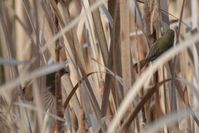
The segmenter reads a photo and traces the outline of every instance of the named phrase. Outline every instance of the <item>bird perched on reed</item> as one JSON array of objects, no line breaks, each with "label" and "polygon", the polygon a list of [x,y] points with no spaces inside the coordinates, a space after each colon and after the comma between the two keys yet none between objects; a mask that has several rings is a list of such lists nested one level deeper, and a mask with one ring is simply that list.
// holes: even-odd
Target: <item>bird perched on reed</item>
[{"label": "bird perched on reed", "polygon": [[[174,41],[175,33],[172,29],[168,29],[166,33],[154,43],[149,51],[149,52],[145,59],[144,59],[139,62],[140,68],[141,69],[147,64],[152,61],[156,59],[158,57],[163,53],[173,46]],[[134,67],[137,71],[138,69],[138,63],[136,63],[135,65],[134,63]]]},{"label": "bird perched on reed", "polygon": [[[41,87],[39,91],[40,91],[40,93],[42,105],[44,108],[44,110],[48,110],[48,108],[51,113],[55,113],[56,109],[55,111],[55,103],[56,105],[55,98],[55,76],[56,72],[52,72],[54,73],[51,73],[41,77],[40,80],[43,82],[40,84],[45,83],[45,85],[41,85],[40,87]],[[26,100],[30,102],[34,100],[33,97],[33,90],[32,81],[27,81],[24,86],[23,89],[23,93],[25,97]],[[67,68],[64,68],[60,70],[60,72],[61,76],[62,76],[67,73],[69,73]]]}]

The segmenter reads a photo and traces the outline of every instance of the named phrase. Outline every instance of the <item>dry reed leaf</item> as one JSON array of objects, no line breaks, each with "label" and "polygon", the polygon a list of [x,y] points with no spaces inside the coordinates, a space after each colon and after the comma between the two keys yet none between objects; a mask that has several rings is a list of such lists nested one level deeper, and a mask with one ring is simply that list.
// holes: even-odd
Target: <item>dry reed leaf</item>
[{"label": "dry reed leaf", "polygon": [[[129,13],[128,2],[126,1],[120,1],[120,20],[121,22],[120,29],[121,27],[120,31],[121,51],[121,56],[122,72],[122,76],[125,84],[129,87],[131,86],[131,64],[130,51],[130,47],[129,28]],[[127,90],[124,90],[124,92],[127,92]]]},{"label": "dry reed leaf", "polygon": [[[108,47],[104,31],[102,24],[100,13],[98,9],[96,10],[93,12],[92,11],[92,15],[94,23],[95,31],[100,47],[102,54],[103,60],[105,63],[106,66],[108,62]],[[95,1],[93,0],[89,0],[89,4],[92,5]]]}]

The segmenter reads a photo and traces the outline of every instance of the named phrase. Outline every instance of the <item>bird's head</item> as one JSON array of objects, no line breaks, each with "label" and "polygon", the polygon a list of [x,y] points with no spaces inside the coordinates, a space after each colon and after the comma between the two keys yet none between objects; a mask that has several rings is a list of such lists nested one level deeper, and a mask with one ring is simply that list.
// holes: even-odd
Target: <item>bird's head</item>
[{"label": "bird's head", "polygon": [[175,34],[174,30],[170,29],[169,28],[165,34],[166,38],[170,39],[174,39]]}]

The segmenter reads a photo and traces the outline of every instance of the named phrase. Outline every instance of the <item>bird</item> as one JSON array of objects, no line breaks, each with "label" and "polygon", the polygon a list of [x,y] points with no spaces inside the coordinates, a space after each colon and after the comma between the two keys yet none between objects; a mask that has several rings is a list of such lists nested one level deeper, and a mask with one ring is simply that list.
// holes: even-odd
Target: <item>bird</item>
[{"label": "bird", "polygon": [[[55,76],[56,72],[52,72],[54,73],[51,73],[41,77],[40,80],[45,83],[45,85],[41,86],[40,90],[41,102],[44,109],[46,112],[49,108],[49,112],[50,112],[54,114],[56,113],[55,107],[56,102],[55,91],[56,87],[55,89]],[[33,95],[33,91],[32,80],[30,81],[25,82],[25,84],[23,88],[23,93],[26,101],[32,102],[34,99]],[[61,76],[62,76],[67,73],[69,73],[69,72],[68,68],[64,68],[60,70],[60,72]]]},{"label": "bird", "polygon": [[146,57],[138,63],[135,64],[134,63],[134,68],[135,68],[137,72],[138,68],[138,64],[139,64],[140,68],[141,69],[150,62],[155,60],[157,58],[163,53],[172,47],[174,42],[175,34],[174,30],[170,29],[168,29],[163,35],[163,36],[158,39],[151,47]]}]

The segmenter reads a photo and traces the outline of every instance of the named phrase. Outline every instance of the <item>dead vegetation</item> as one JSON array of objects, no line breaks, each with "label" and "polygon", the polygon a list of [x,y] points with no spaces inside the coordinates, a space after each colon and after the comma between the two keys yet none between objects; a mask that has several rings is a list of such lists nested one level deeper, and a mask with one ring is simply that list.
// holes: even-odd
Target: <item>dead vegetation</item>
[{"label": "dead vegetation", "polygon": [[[87,132],[91,133],[102,132],[117,133],[140,132],[162,132],[166,133],[183,132],[198,132],[199,120],[198,114],[199,110],[198,104],[199,98],[199,68],[198,57],[199,48],[198,43],[199,39],[198,26],[198,0],[192,0],[91,0],[0,0],[0,126],[1,132],[6,133],[81,133]],[[173,29],[175,32],[175,39],[174,46],[153,61],[141,68],[140,69],[139,62],[146,57],[148,52],[156,41],[163,36],[168,29]],[[133,65],[138,63],[137,71]]]}]

